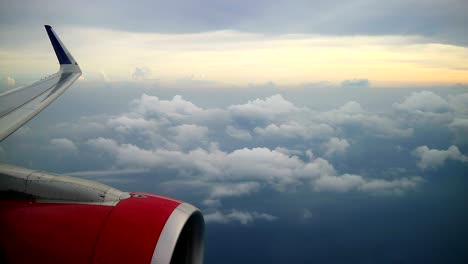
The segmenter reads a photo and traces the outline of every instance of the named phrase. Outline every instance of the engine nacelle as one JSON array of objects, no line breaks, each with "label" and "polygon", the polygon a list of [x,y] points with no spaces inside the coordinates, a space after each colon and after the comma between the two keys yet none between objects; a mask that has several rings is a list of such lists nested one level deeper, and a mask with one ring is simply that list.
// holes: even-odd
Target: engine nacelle
[{"label": "engine nacelle", "polygon": [[[77,189],[89,186],[89,181],[83,181],[82,187],[74,185],[82,179],[75,179],[71,184],[67,176],[48,174],[43,178],[55,183],[38,182],[42,188],[32,188],[36,194],[42,194],[40,198],[14,190],[0,190],[0,263],[110,263],[148,263],[167,264],[188,263],[203,264],[204,244],[204,221],[201,212],[193,206],[176,200],[144,193],[128,193],[120,194],[118,190],[112,188],[112,197],[121,197],[113,202],[107,198],[101,201],[82,201],[52,200],[44,198],[45,186],[53,186],[54,197],[63,197],[70,188]],[[10,171],[0,170],[0,177],[19,179],[23,168],[14,167],[14,174],[9,166]],[[27,174],[25,184],[31,179],[35,179],[31,186],[37,186],[39,177],[31,177],[36,172]],[[66,185],[58,184],[55,180],[64,180]]]}]

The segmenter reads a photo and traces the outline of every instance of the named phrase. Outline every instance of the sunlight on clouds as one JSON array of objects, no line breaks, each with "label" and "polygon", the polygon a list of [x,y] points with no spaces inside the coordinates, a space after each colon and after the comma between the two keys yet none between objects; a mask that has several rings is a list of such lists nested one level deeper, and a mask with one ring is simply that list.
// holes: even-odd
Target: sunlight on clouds
[{"label": "sunlight on clouds", "polygon": [[[369,79],[375,87],[392,83],[468,83],[468,49],[464,47],[427,43],[421,37],[385,36],[354,36],[336,37],[300,34],[280,35],[268,35],[247,33],[229,30],[194,34],[169,34],[133,33],[92,28],[69,28],[58,30],[59,35],[79,61],[85,76],[98,72],[106,72],[110,81],[131,80],[136,68],[145,68],[163,82],[170,82],[189,77],[196,79],[239,85],[272,81],[279,84],[297,84],[325,80],[339,83],[345,79],[364,78]],[[1,68],[5,68],[18,75],[23,71],[42,71],[47,62],[56,67],[51,61],[55,59],[52,54],[44,54],[45,41],[41,41],[37,47],[33,44],[23,45],[18,48],[0,48],[2,56]],[[44,61],[44,55],[52,56]],[[18,67],[14,64],[28,67]]]}]

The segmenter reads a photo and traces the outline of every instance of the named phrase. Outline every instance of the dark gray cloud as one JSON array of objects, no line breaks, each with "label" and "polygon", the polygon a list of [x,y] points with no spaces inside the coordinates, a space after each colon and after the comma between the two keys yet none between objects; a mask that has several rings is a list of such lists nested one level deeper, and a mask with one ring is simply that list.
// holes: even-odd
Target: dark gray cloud
[{"label": "dark gray cloud", "polygon": [[272,1],[216,1],[210,0],[194,1],[145,1],[134,2],[117,1],[82,1],[71,4],[61,1],[1,1],[0,6],[0,21],[3,27],[9,27],[18,24],[29,27],[42,24],[65,25],[78,25],[110,28],[120,30],[144,32],[183,33],[231,29],[269,34],[306,33],[333,35],[419,35],[424,36],[436,42],[449,43],[460,45],[468,45],[466,24],[468,23],[467,18],[468,3],[463,0],[440,1],[434,0],[419,0],[373,1],[369,0],[351,1],[309,1],[305,0],[287,1],[276,0]]}]

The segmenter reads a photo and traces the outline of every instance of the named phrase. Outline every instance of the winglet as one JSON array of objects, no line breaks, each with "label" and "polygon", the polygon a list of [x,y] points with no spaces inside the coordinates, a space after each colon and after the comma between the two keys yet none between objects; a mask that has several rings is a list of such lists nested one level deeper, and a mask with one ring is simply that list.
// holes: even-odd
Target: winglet
[{"label": "winglet", "polygon": [[50,25],[45,25],[45,28],[49,37],[59,62],[61,66],[64,65],[72,64],[73,65],[77,65],[76,61],[74,59],[60,40]]}]

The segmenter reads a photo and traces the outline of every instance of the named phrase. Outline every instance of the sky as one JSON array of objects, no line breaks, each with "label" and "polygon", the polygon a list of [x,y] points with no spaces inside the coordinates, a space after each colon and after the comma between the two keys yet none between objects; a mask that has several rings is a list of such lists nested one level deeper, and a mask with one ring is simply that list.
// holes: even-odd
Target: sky
[{"label": "sky", "polygon": [[78,1],[0,1],[0,88],[5,90],[30,83],[57,70],[57,61],[43,28],[44,23],[52,26],[83,69],[83,76],[54,103],[0,144],[0,162],[95,180],[126,191],[141,191],[174,197],[193,204],[202,210],[206,224],[206,263],[350,263],[466,263],[468,259],[468,196],[468,66],[467,1],[333,1],[200,1]]},{"label": "sky", "polygon": [[349,1],[278,1],[215,1],[211,0],[167,1],[83,1],[71,4],[65,1],[4,1],[0,3],[0,33],[3,37],[0,49],[3,84],[11,84],[11,78],[19,84],[26,84],[31,76],[43,76],[54,70],[54,59],[47,39],[43,37],[42,25],[51,24],[67,43],[67,45],[80,60],[84,72],[83,79],[103,78],[115,81],[138,79],[155,79],[167,83],[188,79],[218,83],[224,86],[255,84],[273,82],[282,85],[300,85],[311,82],[326,81],[337,83],[351,79],[366,79],[379,87],[396,87],[403,85],[468,83],[467,15],[468,5],[464,0],[399,0],[386,2],[369,0]]}]

